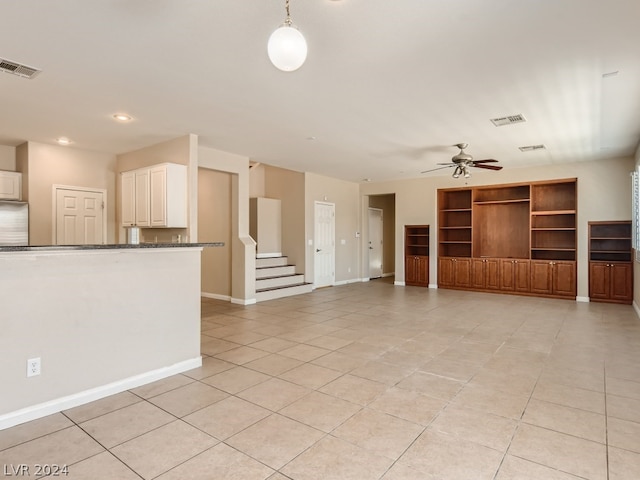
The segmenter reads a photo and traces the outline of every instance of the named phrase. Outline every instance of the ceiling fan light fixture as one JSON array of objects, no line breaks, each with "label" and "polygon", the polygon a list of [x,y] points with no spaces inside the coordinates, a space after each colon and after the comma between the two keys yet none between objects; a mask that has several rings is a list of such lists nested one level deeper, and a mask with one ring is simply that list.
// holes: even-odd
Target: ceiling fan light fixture
[{"label": "ceiling fan light fixture", "polygon": [[281,71],[290,72],[295,71],[303,65],[307,56],[307,44],[305,39],[301,32],[293,24],[290,16],[289,7],[289,0],[286,0],[285,6],[286,16],[283,24],[273,32],[269,38],[267,49],[269,58],[273,65]]},{"label": "ceiling fan light fixture", "polygon": [[461,174],[462,170],[460,166],[456,166],[456,167],[452,175],[453,178],[459,178]]},{"label": "ceiling fan light fixture", "polygon": [[469,170],[465,167],[463,168],[464,174],[464,178],[470,178],[471,176],[471,174]]}]

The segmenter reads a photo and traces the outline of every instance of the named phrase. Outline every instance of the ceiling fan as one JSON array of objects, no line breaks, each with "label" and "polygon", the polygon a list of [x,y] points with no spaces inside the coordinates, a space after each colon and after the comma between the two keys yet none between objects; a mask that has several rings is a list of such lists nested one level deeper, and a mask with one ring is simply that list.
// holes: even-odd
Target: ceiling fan
[{"label": "ceiling fan", "polygon": [[468,147],[468,144],[464,143],[454,145],[461,150],[459,153],[452,157],[451,162],[443,163],[439,163],[436,165],[444,165],[444,166],[424,171],[420,173],[425,173],[446,168],[455,167],[452,177],[459,178],[461,175],[468,179],[471,175],[468,167],[473,167],[482,168],[490,170],[500,170],[504,167],[493,165],[487,165],[490,163],[497,163],[498,161],[494,159],[474,160],[472,156],[464,152],[464,149]]}]

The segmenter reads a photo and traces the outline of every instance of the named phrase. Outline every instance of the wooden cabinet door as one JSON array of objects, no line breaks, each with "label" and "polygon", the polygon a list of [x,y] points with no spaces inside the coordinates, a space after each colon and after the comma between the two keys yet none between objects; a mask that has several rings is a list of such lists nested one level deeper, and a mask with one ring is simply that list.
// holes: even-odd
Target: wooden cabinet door
[{"label": "wooden cabinet door", "polygon": [[552,294],[552,278],[553,262],[544,260],[539,261],[531,261],[530,279],[531,292],[541,294]]},{"label": "wooden cabinet door", "polygon": [[149,188],[150,210],[150,222],[152,227],[163,227],[167,226],[167,169],[163,166],[150,168],[149,175]]},{"label": "wooden cabinet door", "polygon": [[492,258],[490,259],[485,259],[485,288],[492,290],[500,290],[500,260]]},{"label": "wooden cabinet door", "polygon": [[440,257],[438,264],[438,282],[439,286],[444,287],[449,287],[454,286],[454,259],[447,257]]},{"label": "wooden cabinet door", "polygon": [[612,263],[609,268],[610,284],[610,298],[613,300],[629,303],[632,301],[633,297],[632,270],[632,264],[626,263]]},{"label": "wooden cabinet door", "polygon": [[500,289],[504,291],[515,291],[515,261],[508,259],[502,259],[500,262]]},{"label": "wooden cabinet door", "polygon": [[455,286],[467,288],[471,287],[471,281],[472,269],[471,258],[455,258],[453,264],[454,262],[454,278]]},{"label": "wooden cabinet door", "polygon": [[515,291],[520,292],[526,293],[531,291],[530,260],[515,260],[514,263],[515,268],[514,271],[514,283]]},{"label": "wooden cabinet door", "polygon": [[141,227],[147,227],[151,226],[150,217],[149,188],[149,169],[143,169],[135,171],[135,225]]},{"label": "wooden cabinet door", "polygon": [[589,298],[607,300],[610,296],[610,270],[607,263],[603,262],[589,262]]},{"label": "wooden cabinet door", "polygon": [[120,221],[122,226],[135,226],[135,203],[136,199],[135,192],[135,172],[124,172],[121,174],[120,193],[121,202]]},{"label": "wooden cabinet door", "polygon": [[428,286],[428,279],[429,257],[425,256],[418,256],[410,255],[405,258],[405,285],[424,286]]},{"label": "wooden cabinet door", "polygon": [[428,286],[429,282],[429,256],[417,256],[416,259],[416,270],[417,268],[416,277],[417,283],[421,286]]},{"label": "wooden cabinet door", "polygon": [[471,260],[471,280],[470,285],[472,288],[483,289],[485,288],[485,260],[483,259],[475,258]]},{"label": "wooden cabinet door", "polygon": [[415,256],[405,256],[405,285],[412,285],[415,281]]},{"label": "wooden cabinet door", "polygon": [[575,262],[571,262],[553,261],[553,270],[552,293],[555,295],[572,296],[576,296],[576,285]]}]

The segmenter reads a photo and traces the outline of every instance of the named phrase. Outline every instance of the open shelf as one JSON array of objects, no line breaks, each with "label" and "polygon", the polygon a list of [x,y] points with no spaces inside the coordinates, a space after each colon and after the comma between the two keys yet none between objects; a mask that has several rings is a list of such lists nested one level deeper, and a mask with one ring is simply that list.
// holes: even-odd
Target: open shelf
[{"label": "open shelf", "polygon": [[631,262],[632,258],[632,251],[631,222],[625,221],[620,221],[616,222],[589,222],[589,261],[618,262]]}]

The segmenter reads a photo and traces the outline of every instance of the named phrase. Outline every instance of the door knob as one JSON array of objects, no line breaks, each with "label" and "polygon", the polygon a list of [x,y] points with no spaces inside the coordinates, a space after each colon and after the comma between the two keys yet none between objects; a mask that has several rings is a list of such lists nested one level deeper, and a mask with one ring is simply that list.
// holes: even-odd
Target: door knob
[{"label": "door knob", "polygon": [[321,251],[321,249],[316,249],[316,253]]}]

